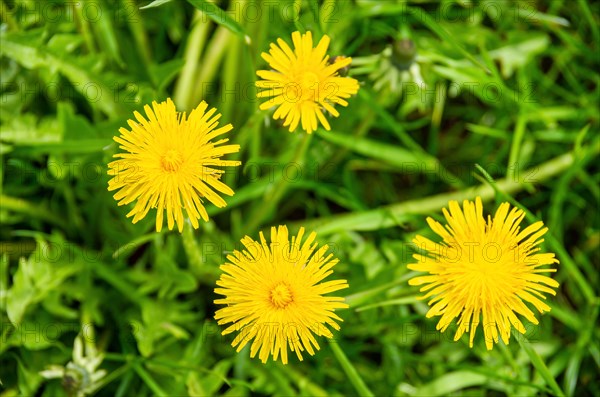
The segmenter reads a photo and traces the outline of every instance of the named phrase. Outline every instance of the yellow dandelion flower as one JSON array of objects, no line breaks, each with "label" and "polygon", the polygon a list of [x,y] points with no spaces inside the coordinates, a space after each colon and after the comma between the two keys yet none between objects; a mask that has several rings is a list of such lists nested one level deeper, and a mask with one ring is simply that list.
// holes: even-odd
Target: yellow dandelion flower
[{"label": "yellow dandelion flower", "polygon": [[310,134],[317,129],[317,119],[323,125],[325,129],[330,130],[330,126],[323,113],[323,109],[336,117],[340,115],[334,107],[335,103],[346,107],[349,103],[344,99],[356,94],[359,88],[358,81],[352,78],[341,76],[339,72],[351,64],[351,57],[337,57],[329,63],[329,57],[326,53],[330,40],[326,34],[322,37],[317,46],[313,48],[312,33],[308,32],[302,35],[298,32],[293,32],[292,37],[294,52],[282,38],[277,40],[278,46],[272,43],[268,54],[262,52],[262,56],[274,70],[259,70],[256,74],[264,80],[256,82],[257,87],[265,89],[257,95],[261,98],[270,97],[268,101],[261,104],[260,109],[265,110],[276,106],[278,107],[273,116],[275,120],[284,118],[284,126],[289,126],[289,131],[294,132],[300,122],[303,130]]},{"label": "yellow dandelion flower", "polygon": [[113,156],[118,159],[108,164],[108,174],[113,176],[108,185],[108,191],[118,190],[113,196],[119,205],[125,205],[137,200],[135,207],[126,215],[135,223],[144,218],[151,208],[157,208],[156,229],[160,233],[163,223],[163,213],[166,209],[168,228],[172,230],[176,221],[180,233],[183,229],[184,221],[184,209],[194,228],[199,228],[198,218],[208,221],[208,215],[203,204],[205,198],[218,207],[223,207],[227,204],[218,193],[233,195],[233,190],[219,180],[224,171],[213,167],[238,166],[241,162],[221,160],[221,156],[239,151],[239,145],[221,145],[229,139],[221,139],[215,142],[210,140],[231,130],[231,124],[215,129],[221,114],[215,114],[216,108],[206,111],[208,106],[204,101],[186,117],[185,113],[178,113],[170,98],[161,103],[153,102],[151,107],[147,105],[144,108],[147,119],[138,112],[133,113],[137,121],[127,120],[131,131],[124,128],[119,129],[121,135],[113,138],[126,153],[118,153]]},{"label": "yellow dandelion flower", "polygon": [[241,241],[247,250],[240,252],[236,250],[221,267],[223,273],[217,283],[216,293],[226,298],[216,299],[214,303],[228,305],[216,312],[215,317],[219,325],[233,323],[223,331],[223,335],[238,331],[231,345],[239,352],[252,339],[250,354],[253,358],[257,353],[264,364],[271,354],[275,362],[279,356],[285,365],[288,361],[288,347],[302,360],[302,351],[306,350],[310,355],[314,355],[314,348],[320,349],[314,335],[332,338],[332,333],[325,325],[339,331],[339,326],[336,321],[344,321],[334,313],[335,309],[348,308],[341,297],[327,297],[323,295],[349,287],[346,280],[321,281],[332,273],[332,267],[339,262],[330,255],[325,256],[328,246],[317,249],[316,233],[311,233],[303,244],[304,228],[300,229],[298,235],[289,241],[287,227],[271,228],[271,243],[268,245],[261,231],[259,243],[246,236]]},{"label": "yellow dandelion flower", "polygon": [[475,202],[464,200],[462,211],[456,200],[449,203],[449,212],[444,208],[443,213],[448,223],[445,227],[431,218],[426,219],[432,230],[442,238],[442,242],[436,243],[419,235],[412,241],[419,247],[429,252],[427,256],[415,254],[418,263],[408,265],[409,269],[429,273],[409,280],[409,285],[423,285],[419,291],[426,293],[421,299],[430,299],[427,317],[441,316],[436,328],[443,333],[453,320],[458,317],[458,328],[454,337],[455,342],[466,332],[470,334],[470,346],[472,347],[475,334],[481,320],[487,349],[492,349],[500,334],[505,344],[509,342],[511,325],[521,333],[525,333],[525,328],[515,314],[520,314],[535,325],[539,323],[525,301],[542,313],[549,311],[550,307],[542,301],[546,298],[542,293],[556,294],[554,290],[559,284],[554,280],[539,273],[555,272],[556,270],[541,267],[559,262],[553,253],[540,253],[538,245],[544,241],[541,237],[548,231],[540,220],[521,231],[519,225],[525,216],[525,212],[517,208],[510,209],[510,203],[501,204],[493,218],[484,219],[481,199],[477,197]]}]

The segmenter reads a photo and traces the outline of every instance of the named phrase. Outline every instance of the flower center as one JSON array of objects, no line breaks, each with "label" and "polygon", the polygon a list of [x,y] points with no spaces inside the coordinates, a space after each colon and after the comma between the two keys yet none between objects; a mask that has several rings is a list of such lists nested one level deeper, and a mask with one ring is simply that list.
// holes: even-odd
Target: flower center
[{"label": "flower center", "polygon": [[283,308],[293,301],[292,293],[287,285],[280,283],[271,291],[270,297],[271,301],[276,308]]},{"label": "flower center", "polygon": [[181,154],[178,150],[170,149],[162,156],[161,161],[161,165],[163,169],[168,172],[174,172],[178,171],[184,161]]},{"label": "flower center", "polygon": [[314,100],[314,98],[318,97],[319,93],[319,89],[321,89],[318,76],[312,72],[305,72],[302,77],[300,82],[302,90],[302,98],[307,99]]}]

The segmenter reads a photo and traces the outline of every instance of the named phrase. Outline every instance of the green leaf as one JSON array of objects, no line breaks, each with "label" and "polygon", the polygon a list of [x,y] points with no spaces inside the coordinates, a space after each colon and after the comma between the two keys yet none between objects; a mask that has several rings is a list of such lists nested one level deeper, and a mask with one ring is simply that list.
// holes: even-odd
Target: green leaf
[{"label": "green leaf", "polygon": [[318,135],[331,142],[368,157],[381,160],[391,165],[395,166],[402,171],[411,172],[426,170],[434,168],[437,163],[434,158],[422,156],[401,147],[388,143],[379,142],[363,138],[359,138],[347,139],[349,137],[340,133],[324,131],[323,129],[318,129]]},{"label": "green leaf", "polygon": [[38,119],[33,113],[26,113],[11,119],[7,124],[3,124],[2,129],[2,141],[12,143],[16,145],[26,144],[37,144],[49,142],[59,142],[62,138],[62,133],[60,123],[58,119],[54,117],[45,117]]},{"label": "green leaf", "polygon": [[4,251],[0,257],[0,310],[5,310],[5,299],[7,295],[8,291],[8,282],[9,254]]},{"label": "green leaf", "polygon": [[358,312],[373,309],[375,308],[387,306],[406,305],[418,302],[419,298],[418,294],[413,296],[410,296],[392,299],[371,304],[356,308],[357,313]]},{"label": "green leaf", "polygon": [[16,272],[13,279],[13,284],[7,293],[7,313],[11,322],[18,325],[22,320],[26,310],[31,306],[45,300],[48,295],[63,283],[66,279],[79,270],[80,264],[73,260],[73,253],[68,242],[59,239],[49,242],[39,239],[37,248],[28,259],[21,258]]},{"label": "green leaf", "polygon": [[72,154],[77,153],[81,154],[88,153],[100,153],[110,145],[112,144],[112,140],[106,139],[84,139],[80,140],[77,140],[52,143],[30,144],[26,145],[21,145],[13,149],[15,154],[33,156],[41,154],[60,153],[68,153]]},{"label": "green leaf", "polygon": [[62,135],[64,141],[81,141],[86,139],[95,138],[97,134],[95,130],[86,118],[75,113],[74,109],[71,103],[63,102],[59,102],[57,107],[58,119],[62,127]]},{"label": "green leaf", "polygon": [[43,45],[42,34],[37,31],[24,33],[1,33],[0,38],[1,42],[0,49],[0,54],[13,59],[28,69],[46,69],[52,71],[58,71],[71,81],[76,90],[88,100],[92,106],[96,106],[110,116],[118,114],[120,110],[113,98],[113,93],[108,83],[104,81],[101,74],[96,72],[101,63],[100,59],[92,56],[77,57],[66,54],[61,54]]},{"label": "green leaf", "polygon": [[192,311],[191,305],[168,300],[145,300],[142,304],[142,321],[133,320],[132,325],[134,329],[134,336],[137,342],[140,352],[144,357],[148,357],[155,353],[160,342],[168,338],[185,339],[189,339],[189,332],[184,329],[182,325],[189,325],[197,322],[198,318],[197,314]]},{"label": "green leaf", "polygon": [[201,385],[206,394],[204,395],[213,395],[219,390],[226,380],[226,376],[232,365],[232,362],[229,360],[221,360],[215,365],[212,370],[209,374],[203,375],[200,381]]},{"label": "green leaf", "polygon": [[196,8],[204,13],[216,23],[225,27],[242,38],[248,43],[250,43],[250,38],[242,27],[223,10],[213,3],[206,0],[186,0]]},{"label": "green leaf", "polygon": [[533,365],[537,370],[546,383],[551,389],[556,396],[563,396],[565,395],[556,381],[554,377],[540,356],[534,348],[530,341],[527,340],[524,335],[519,334],[514,328],[512,331],[513,337],[516,338],[520,346],[525,352]]},{"label": "green leaf", "polygon": [[39,374],[37,370],[27,367],[24,361],[19,356],[14,358],[17,362],[18,377],[18,381],[19,391],[21,396],[31,396],[35,395],[37,390],[43,379]]},{"label": "green leaf", "polygon": [[151,8],[158,7],[164,4],[166,4],[173,1],[174,0],[154,0],[154,1],[147,5],[142,7],[140,7],[140,10],[148,9]]},{"label": "green leaf", "polygon": [[367,386],[362,378],[352,363],[347,357],[342,348],[341,348],[336,340],[331,340],[329,344],[337,360],[344,371],[348,379],[358,393],[359,396],[364,397],[371,397],[375,395],[372,392]]},{"label": "green leaf", "polygon": [[502,75],[505,79],[511,77],[515,71],[521,68],[540,54],[544,52],[549,45],[550,41],[547,35],[532,36],[531,33],[526,33],[521,40],[515,43],[489,51],[489,56],[493,59],[501,62]]},{"label": "green leaf", "polygon": [[113,23],[112,22],[112,18],[108,16],[99,18],[92,25],[97,32],[96,36],[98,37],[101,45],[108,54],[122,69],[126,66],[120,53],[119,44]]},{"label": "green leaf", "polygon": [[468,371],[457,371],[451,373],[445,374],[431,382],[418,388],[415,392],[415,395],[428,396],[445,396],[457,391],[470,387],[482,385],[486,384],[488,381],[486,376]]},{"label": "green leaf", "polygon": [[159,91],[163,91],[166,87],[179,73],[181,69],[185,63],[185,59],[175,59],[159,64],[151,64],[149,69],[152,80],[154,85]]},{"label": "green leaf", "polygon": [[8,293],[6,307],[7,314],[10,321],[15,324],[20,324],[25,311],[35,298],[35,291],[30,269],[31,265],[26,258],[20,258],[18,268],[13,278],[13,284]]},{"label": "green leaf", "polygon": [[444,29],[438,22],[422,9],[417,7],[407,7],[408,12],[416,19],[435,33],[442,39],[454,46],[454,47],[468,59],[487,73],[489,73],[489,69],[479,60],[464,48],[464,46],[453,36]]}]

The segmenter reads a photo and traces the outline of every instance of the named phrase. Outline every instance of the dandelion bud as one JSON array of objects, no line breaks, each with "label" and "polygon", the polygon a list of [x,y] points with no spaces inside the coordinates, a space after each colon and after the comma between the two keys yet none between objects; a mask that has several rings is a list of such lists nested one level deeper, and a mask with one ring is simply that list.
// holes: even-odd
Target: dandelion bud
[{"label": "dandelion bud", "polygon": [[392,55],[391,59],[393,64],[397,69],[402,70],[409,70],[410,66],[415,62],[417,53],[416,47],[414,43],[411,39],[402,39],[394,42],[392,49]]}]

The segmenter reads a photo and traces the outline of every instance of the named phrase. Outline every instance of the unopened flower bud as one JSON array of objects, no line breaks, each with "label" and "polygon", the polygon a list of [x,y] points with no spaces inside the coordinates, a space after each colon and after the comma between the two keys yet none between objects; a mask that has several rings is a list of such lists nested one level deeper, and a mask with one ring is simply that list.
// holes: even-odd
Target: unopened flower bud
[{"label": "unopened flower bud", "polygon": [[408,70],[415,61],[416,59],[417,52],[415,44],[411,39],[402,39],[395,41],[392,47],[392,55],[391,59],[393,64],[397,69],[402,70]]}]

